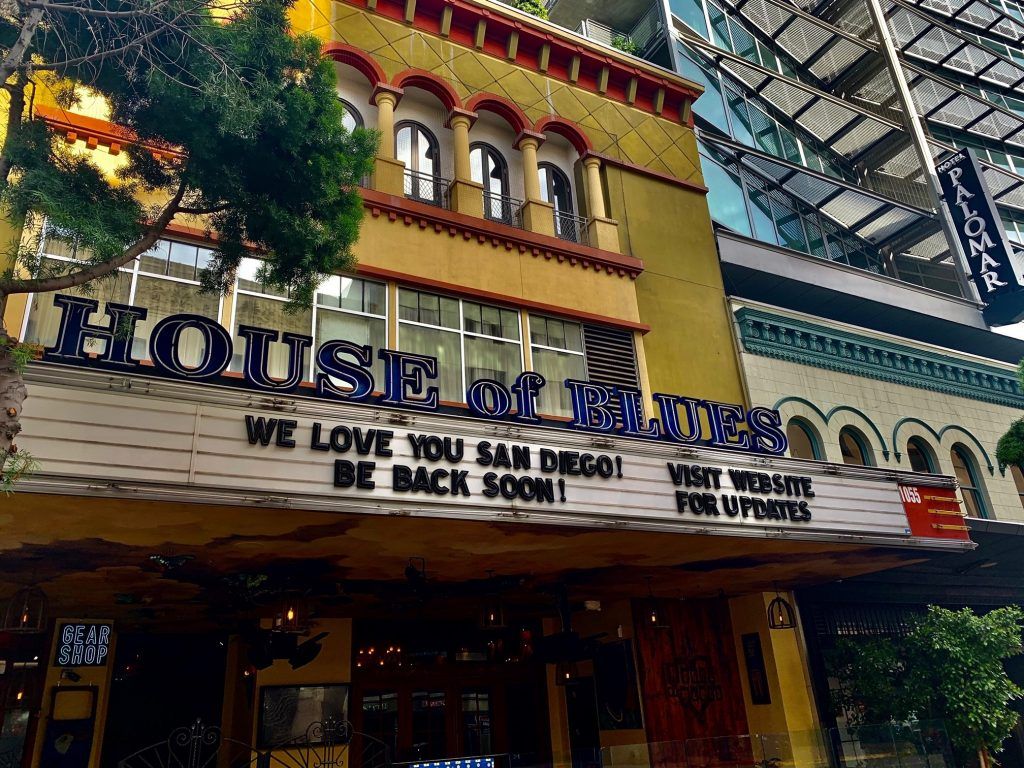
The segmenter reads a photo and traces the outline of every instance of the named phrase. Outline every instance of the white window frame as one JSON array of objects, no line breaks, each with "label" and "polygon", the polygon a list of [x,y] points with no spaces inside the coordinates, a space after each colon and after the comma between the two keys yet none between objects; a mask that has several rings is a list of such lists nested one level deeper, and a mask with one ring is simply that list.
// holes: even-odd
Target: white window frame
[{"label": "white window frame", "polygon": [[[443,332],[458,334],[461,364],[461,399],[457,402],[465,402],[466,389],[468,385],[466,367],[466,347],[465,340],[466,336],[518,345],[520,370],[525,370],[525,363],[523,355],[523,328],[522,313],[520,309],[480,301],[466,300],[446,294],[420,289],[414,286],[398,285],[399,293],[396,297],[397,317],[395,346],[401,352],[401,329],[403,324]],[[401,315],[401,294],[403,290],[421,294],[432,295],[456,301],[459,307],[459,329],[443,326],[403,319]],[[466,302],[503,310],[516,312],[519,317],[518,326],[521,337],[517,340],[465,331],[465,321],[464,306]]]},{"label": "white window frame", "polygon": [[[534,371],[538,373],[533,350],[551,351],[580,357],[583,362],[583,380],[589,380],[589,367],[587,361],[583,328],[583,323],[576,320],[566,319],[540,313],[533,313],[525,312],[525,326],[530,345],[531,359]],[[580,336],[581,352],[573,350],[535,343],[532,340],[532,322],[533,318],[548,320],[554,320],[565,323],[569,322],[580,327]],[[541,415],[556,416],[556,414],[547,413]]]},{"label": "white window frame", "polygon": [[[141,269],[141,255],[130,262],[132,266],[122,265],[116,271],[130,277],[129,295],[127,301],[128,305],[134,305],[137,289],[139,276],[165,280],[200,287],[200,281],[149,272]],[[37,251],[37,260],[44,258],[67,263],[84,263],[79,260],[47,253],[45,247],[47,240],[47,225],[44,223]],[[31,292],[27,298],[26,309],[23,320],[20,338],[24,339],[27,333],[31,312],[32,303],[36,294]],[[203,248],[208,246],[182,238],[162,237],[158,241],[170,241]],[[216,321],[220,324],[223,311],[224,296],[220,295],[218,299],[217,314]],[[102,306],[98,311],[102,313]],[[108,277],[98,279],[108,279]]]},{"label": "white window frame", "polygon": [[[389,288],[387,283],[346,274],[336,275],[343,279],[359,280],[365,283],[372,283],[384,287],[384,315],[379,315],[367,312],[338,307],[322,307],[325,311],[342,313],[359,317],[385,321],[385,344],[388,331],[388,298]],[[232,309],[228,331],[234,341],[237,336],[237,297],[241,295],[287,303],[289,299],[285,297],[243,289],[239,287],[239,278],[236,271],[234,283]],[[314,347],[310,353],[310,359],[303,380],[308,382],[315,381],[316,365],[316,347],[319,342],[316,335],[317,319],[319,307],[315,290],[311,310],[311,322],[308,334],[313,338]],[[258,263],[261,261],[253,256],[244,258]],[[318,288],[326,283],[325,280]]]}]

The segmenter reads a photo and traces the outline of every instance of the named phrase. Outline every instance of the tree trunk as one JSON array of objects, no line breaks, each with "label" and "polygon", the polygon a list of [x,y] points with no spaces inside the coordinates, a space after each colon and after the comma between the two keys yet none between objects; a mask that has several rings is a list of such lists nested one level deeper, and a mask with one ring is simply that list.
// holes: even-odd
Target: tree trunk
[{"label": "tree trunk", "polygon": [[2,472],[6,463],[16,451],[14,440],[21,430],[20,418],[24,401],[27,396],[27,390],[21,372],[18,370],[13,352],[16,342],[7,332],[0,319],[0,472]]}]

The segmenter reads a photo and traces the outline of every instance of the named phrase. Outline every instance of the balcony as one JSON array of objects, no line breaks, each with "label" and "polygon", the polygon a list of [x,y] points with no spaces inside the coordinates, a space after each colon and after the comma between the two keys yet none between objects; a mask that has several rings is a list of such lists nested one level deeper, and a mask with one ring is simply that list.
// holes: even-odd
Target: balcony
[{"label": "balcony", "polygon": [[404,173],[404,195],[410,199],[447,209],[450,209],[449,196],[449,188],[452,180],[445,178],[406,169]]},{"label": "balcony", "polygon": [[483,195],[484,209],[484,216],[489,220],[501,223],[518,228],[523,229],[522,207],[523,201],[504,194],[484,191]]},{"label": "balcony", "polygon": [[567,212],[555,210],[553,214],[554,224],[554,229],[556,236],[563,240],[583,245],[589,245],[588,228],[588,219]]},{"label": "balcony", "polygon": [[574,28],[577,33],[591,40],[611,47],[624,48],[623,43],[629,46],[636,55],[645,59],[665,37],[665,30],[659,6],[653,3],[635,21],[622,27],[611,26],[607,19],[581,18]]}]

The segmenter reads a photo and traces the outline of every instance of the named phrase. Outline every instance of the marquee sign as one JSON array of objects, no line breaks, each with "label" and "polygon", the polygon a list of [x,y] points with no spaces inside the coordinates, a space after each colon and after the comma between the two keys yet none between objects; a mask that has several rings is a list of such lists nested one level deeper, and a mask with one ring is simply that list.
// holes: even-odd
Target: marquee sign
[{"label": "marquee sign", "polygon": [[936,169],[944,198],[963,252],[967,259],[973,279],[983,300],[989,302],[1000,295],[1017,291],[1022,287],[1011,260],[1012,248],[1006,235],[992,196],[984,181],[982,169],[972,149],[962,149],[938,165]]},{"label": "marquee sign", "polygon": [[[119,392],[105,371],[85,371],[71,383],[58,373],[41,366],[34,369],[33,396],[25,405],[26,446],[63,485],[78,478],[105,493],[187,502],[380,515],[592,527],[818,540],[832,539],[959,548],[961,543],[935,538],[930,527],[912,531],[895,474],[890,470],[842,466],[705,447],[681,447],[672,443],[540,426],[509,426],[484,419],[325,401],[306,396],[262,401],[234,388],[189,386],[141,377]],[[935,487],[953,486],[951,478],[935,477]],[[102,483],[97,487],[97,456],[102,456]]]},{"label": "marquee sign", "polygon": [[[32,367],[33,393],[24,415],[28,447],[53,476],[96,484],[98,456],[108,491],[143,498],[281,508],[596,527],[623,526],[646,530],[958,547],[964,544],[935,537],[932,526],[911,526],[895,472],[871,468],[837,466],[782,457],[786,443],[777,412],[656,393],[658,419],[642,418],[638,392],[581,381],[563,382],[573,395],[573,429],[542,423],[534,406],[544,377],[525,371],[510,388],[489,379],[469,385],[469,416],[438,412],[435,359],[391,350],[378,351],[385,368],[384,394],[375,398],[369,348],[338,340],[324,342],[317,354],[321,370],[314,385],[300,385],[302,352],[313,344],[311,338],[245,327],[239,332],[246,340],[245,379],[219,376],[233,355],[228,331],[208,318],[176,314],[157,323],[150,337],[151,367],[130,358],[131,336],[119,331],[145,316],[145,308],[108,304],[109,325],[86,325],[96,301],[62,295],[54,299],[63,312],[57,341],[45,359],[88,367],[72,380],[46,366]],[[207,338],[206,355],[195,368],[181,365],[176,344],[184,328],[194,328]],[[266,376],[269,343],[285,343],[291,357],[290,383]],[[90,335],[107,340],[101,360],[87,359],[84,345]],[[711,440],[699,435],[701,419],[711,422]],[[623,423],[612,417],[611,399],[617,397]],[[954,488],[952,479],[935,477],[936,488]]]},{"label": "marquee sign", "polygon": [[[665,441],[683,445],[708,444],[718,447],[780,455],[786,453],[787,439],[777,411],[661,393],[653,394],[659,417],[646,419],[642,411],[642,395],[639,390],[570,379],[556,385],[535,372],[522,372],[510,387],[494,379],[478,379],[467,386],[466,403],[476,417],[528,425],[543,421],[537,411],[537,397],[544,387],[562,385],[569,391],[574,415],[569,427],[590,432]],[[188,313],[169,316],[156,323],[150,335],[149,350],[152,366],[144,369],[132,355],[136,323],[147,318],[147,308],[107,302],[105,323],[88,323],[89,315],[99,310],[96,299],[57,294],[53,302],[62,311],[55,344],[45,350],[45,359],[56,362],[95,365],[123,372],[134,372],[202,383],[220,381],[234,354],[232,335],[214,319]],[[323,342],[315,352],[317,367],[313,394],[319,398],[356,403],[373,403],[421,411],[435,411],[439,408],[438,361],[433,357],[389,349],[378,349],[375,356],[383,362],[384,382],[375,381],[372,371],[374,349],[341,338]],[[306,356],[314,342],[310,336],[242,325],[237,333],[245,342],[242,370],[247,388],[284,395],[298,392],[303,382]],[[204,340],[204,358],[192,366],[181,360],[180,341],[186,331],[198,332]],[[282,344],[287,351],[287,374],[279,379],[269,374],[270,345]],[[86,351],[89,339],[103,339],[106,343],[104,352],[97,356]],[[708,422],[709,437],[702,435],[701,420]]]}]

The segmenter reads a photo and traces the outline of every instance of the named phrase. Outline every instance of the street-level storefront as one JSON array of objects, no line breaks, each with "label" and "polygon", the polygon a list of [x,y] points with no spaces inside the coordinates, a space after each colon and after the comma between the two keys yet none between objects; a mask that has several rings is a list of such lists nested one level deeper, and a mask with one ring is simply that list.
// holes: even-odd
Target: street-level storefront
[{"label": "street-level storefront", "polygon": [[[867,573],[971,547],[951,478],[785,458],[777,413],[655,393],[657,429],[636,395],[568,380],[575,423],[529,418],[531,390],[552,385],[523,375],[510,388],[497,381],[469,384],[469,408],[432,407],[430,360],[384,351],[384,386],[361,379],[352,358],[321,356],[321,386],[258,387],[259,360],[246,365],[247,376],[193,375],[196,365],[174,369],[180,332],[210,329],[204,318],[170,318],[152,332],[150,366],[75,356],[75,339],[30,367],[23,443],[43,465],[3,507],[3,590],[23,596],[43,630],[3,649],[22,674],[4,676],[4,732],[23,734],[24,765],[52,768],[111,766],[197,718],[258,751],[301,740],[314,722],[344,719],[396,761],[460,768],[547,765],[739,766],[777,757],[785,765],[818,765],[822,759],[791,588]],[[216,359],[218,340],[210,331],[205,364]],[[772,735],[771,755],[753,735]]]}]

